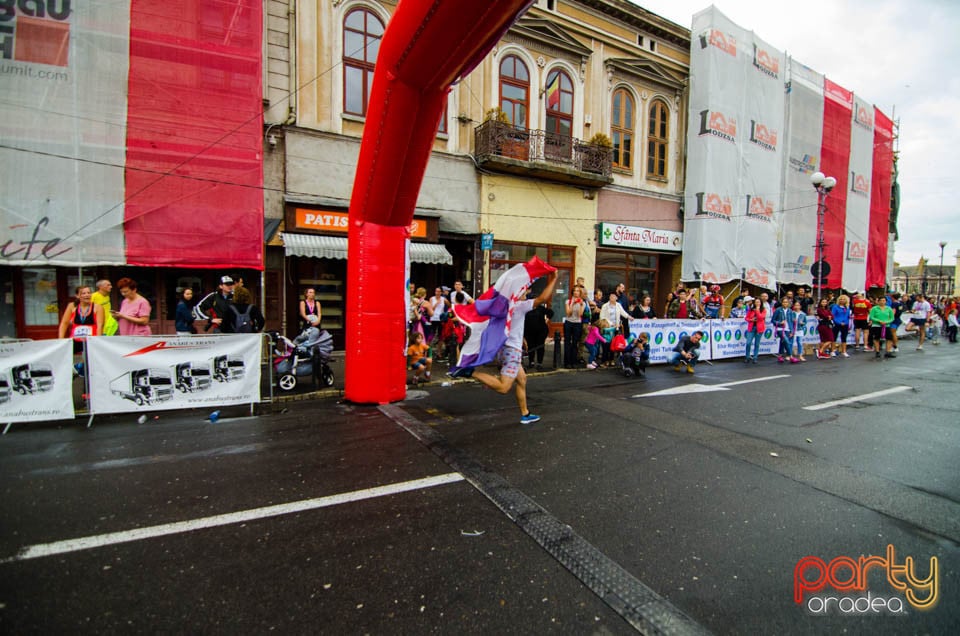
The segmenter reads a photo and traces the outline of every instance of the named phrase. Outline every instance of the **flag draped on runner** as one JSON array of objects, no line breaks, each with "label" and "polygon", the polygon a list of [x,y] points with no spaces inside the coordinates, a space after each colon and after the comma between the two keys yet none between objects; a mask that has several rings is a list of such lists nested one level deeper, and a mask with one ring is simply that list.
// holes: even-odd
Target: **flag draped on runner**
[{"label": "flag draped on runner", "polygon": [[536,279],[557,269],[535,256],[528,261],[514,266],[500,277],[497,282],[471,304],[454,306],[454,311],[458,319],[470,328],[470,336],[461,349],[461,354],[456,368],[475,367],[492,362],[511,332],[513,309],[516,303]]}]

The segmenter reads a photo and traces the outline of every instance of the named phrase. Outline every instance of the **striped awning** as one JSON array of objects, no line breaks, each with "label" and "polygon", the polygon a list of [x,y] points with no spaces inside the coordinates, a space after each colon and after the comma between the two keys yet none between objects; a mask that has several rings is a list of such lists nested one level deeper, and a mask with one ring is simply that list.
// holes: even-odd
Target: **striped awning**
[{"label": "striped awning", "polygon": [[[347,238],[343,237],[290,233],[283,232],[281,236],[287,256],[297,256],[336,259],[347,259]],[[430,243],[410,243],[410,256],[411,262],[431,264],[441,264],[452,265],[452,256],[443,245]]]}]

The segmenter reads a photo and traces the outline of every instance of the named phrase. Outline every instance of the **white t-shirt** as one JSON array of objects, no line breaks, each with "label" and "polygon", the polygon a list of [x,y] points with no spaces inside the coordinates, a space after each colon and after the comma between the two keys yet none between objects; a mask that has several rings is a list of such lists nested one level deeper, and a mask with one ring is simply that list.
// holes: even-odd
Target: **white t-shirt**
[{"label": "white t-shirt", "polygon": [[534,306],[534,299],[527,299],[517,302],[514,306],[511,321],[511,329],[504,346],[509,346],[522,351],[523,345],[523,337],[525,316]]},{"label": "white t-shirt", "polygon": [[464,297],[464,301],[461,303],[457,302],[456,297],[458,292],[454,291],[450,291],[450,300],[452,305],[465,305],[470,303],[473,299],[470,294],[465,291],[461,291]]},{"label": "white t-shirt", "polygon": [[[431,322],[440,322],[442,315],[442,313],[446,311],[446,298],[442,296],[438,297],[434,296],[429,299],[433,312],[430,319]],[[440,311],[437,310],[439,306]]]},{"label": "white t-shirt", "polygon": [[913,306],[913,311],[914,315],[913,318],[918,319],[926,319],[928,315],[932,308],[930,304],[926,301],[916,301]]}]

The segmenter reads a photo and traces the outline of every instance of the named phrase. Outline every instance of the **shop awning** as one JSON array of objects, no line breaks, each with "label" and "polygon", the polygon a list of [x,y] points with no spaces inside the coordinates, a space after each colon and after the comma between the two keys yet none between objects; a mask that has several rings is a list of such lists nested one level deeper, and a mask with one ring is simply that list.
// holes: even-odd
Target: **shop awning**
[{"label": "shop awning", "polygon": [[341,259],[347,259],[347,238],[341,237],[310,235],[283,232],[281,236],[287,256],[300,256],[320,258]]},{"label": "shop awning", "polygon": [[[347,239],[343,237],[289,233],[285,232],[281,234],[286,256],[301,256],[318,258],[347,259]],[[411,262],[434,264],[443,264],[452,265],[452,256],[443,245],[427,243],[410,243],[410,256]]]},{"label": "shop awning", "polygon": [[444,246],[440,244],[422,243],[410,243],[410,256],[411,262],[434,264],[441,264],[452,265],[453,261],[452,256]]}]

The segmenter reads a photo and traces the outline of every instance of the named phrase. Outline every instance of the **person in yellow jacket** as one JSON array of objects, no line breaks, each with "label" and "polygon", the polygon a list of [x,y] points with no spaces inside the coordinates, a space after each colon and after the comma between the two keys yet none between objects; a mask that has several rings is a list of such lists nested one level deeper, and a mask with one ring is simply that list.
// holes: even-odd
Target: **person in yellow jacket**
[{"label": "person in yellow jacket", "polygon": [[118,324],[111,312],[111,304],[110,293],[112,289],[112,283],[108,280],[104,279],[98,281],[96,285],[97,289],[91,296],[91,301],[103,307],[105,321],[103,327],[103,335],[110,336],[115,335],[118,330]]}]

